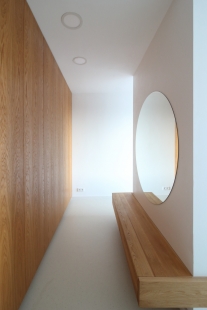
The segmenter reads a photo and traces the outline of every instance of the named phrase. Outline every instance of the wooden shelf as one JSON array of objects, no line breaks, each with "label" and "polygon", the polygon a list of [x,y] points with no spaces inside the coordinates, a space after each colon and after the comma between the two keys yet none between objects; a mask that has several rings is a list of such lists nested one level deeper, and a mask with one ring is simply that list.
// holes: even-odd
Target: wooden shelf
[{"label": "wooden shelf", "polygon": [[192,277],[192,275],[170,245],[152,221],[136,199],[132,193],[116,193],[112,194],[113,205],[118,225],[129,267],[138,302],[140,307],[149,308],[168,308],[175,307],[179,308],[207,307],[207,277]]}]

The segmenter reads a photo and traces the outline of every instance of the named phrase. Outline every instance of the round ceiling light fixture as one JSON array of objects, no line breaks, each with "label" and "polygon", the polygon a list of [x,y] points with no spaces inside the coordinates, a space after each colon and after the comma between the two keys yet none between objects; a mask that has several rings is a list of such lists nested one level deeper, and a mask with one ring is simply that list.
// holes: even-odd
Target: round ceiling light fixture
[{"label": "round ceiling light fixture", "polygon": [[83,57],[75,57],[74,59],[73,57],[73,62],[78,65],[82,65],[86,64],[87,60]]},{"label": "round ceiling light fixture", "polygon": [[70,29],[74,30],[80,28],[82,24],[82,19],[80,15],[76,13],[72,12],[66,12],[68,13],[64,13],[61,17],[61,21],[64,26]]}]

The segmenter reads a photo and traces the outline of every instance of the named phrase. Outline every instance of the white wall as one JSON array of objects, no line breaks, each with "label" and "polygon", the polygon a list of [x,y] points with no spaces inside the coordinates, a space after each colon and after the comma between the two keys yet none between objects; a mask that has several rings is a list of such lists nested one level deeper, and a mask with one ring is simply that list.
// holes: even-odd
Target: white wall
[{"label": "white wall", "polygon": [[149,94],[154,91],[160,91],[169,99],[175,114],[178,127],[179,143],[179,156],[177,176],[172,192],[166,201],[160,205],[154,205],[150,203],[142,192],[136,169],[135,156],[134,157],[134,178],[133,182],[135,195],[150,216],[189,269],[193,273],[193,0],[174,0],[146,53],[134,77],[134,141],[139,112],[144,101]]},{"label": "white wall", "polygon": [[193,16],[194,26],[193,30],[194,38],[194,80],[193,78],[194,86],[194,115],[193,119],[194,123],[194,162],[193,160],[194,168],[194,215],[193,213],[194,225],[193,233],[194,239],[194,275],[207,276],[207,239],[206,241],[207,235],[207,119],[206,121],[207,113],[207,93],[206,89],[207,77],[207,37],[206,33],[207,27],[207,0],[194,0],[193,8],[194,12]]},{"label": "white wall", "polygon": [[[133,95],[131,90],[131,93],[99,94],[73,94],[73,100],[72,116],[73,118],[72,137],[73,141],[73,196],[110,196],[112,192],[119,192],[128,191],[132,192],[132,152],[133,120],[132,111],[133,113]],[[77,192],[77,188],[83,188],[84,192]]]}]

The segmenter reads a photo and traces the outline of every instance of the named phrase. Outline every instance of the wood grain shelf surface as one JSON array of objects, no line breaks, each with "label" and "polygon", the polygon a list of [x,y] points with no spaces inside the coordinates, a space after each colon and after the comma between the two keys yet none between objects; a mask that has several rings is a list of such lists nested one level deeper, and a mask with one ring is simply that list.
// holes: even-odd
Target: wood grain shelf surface
[{"label": "wood grain shelf surface", "polygon": [[162,202],[154,193],[150,192],[144,192],[145,196],[149,199],[148,200],[154,204],[158,205],[162,203]]},{"label": "wood grain shelf surface", "polygon": [[184,308],[203,307],[207,307],[207,278],[205,277],[152,277],[145,278],[139,277],[139,294],[138,298],[140,307],[147,307],[160,308],[165,307]]},{"label": "wood grain shelf surface", "polygon": [[132,193],[114,193],[112,196],[113,205],[120,233],[127,259],[135,291],[138,301],[140,307],[149,308],[166,308],[177,307],[181,308],[192,307],[207,307],[207,278],[203,277],[199,278],[193,277],[189,271],[170,245],[146,213]]}]

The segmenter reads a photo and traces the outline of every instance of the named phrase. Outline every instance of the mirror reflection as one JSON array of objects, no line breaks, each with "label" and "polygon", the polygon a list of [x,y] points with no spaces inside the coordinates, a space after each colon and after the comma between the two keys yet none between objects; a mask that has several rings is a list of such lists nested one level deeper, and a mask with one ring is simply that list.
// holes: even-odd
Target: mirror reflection
[{"label": "mirror reflection", "polygon": [[178,139],[177,128],[174,114],[171,106],[167,98],[160,92],[157,91],[150,94],[146,99],[141,109],[138,120],[136,136],[136,160],[139,179],[143,191],[150,201],[155,204],[160,204],[166,200],[172,189],[175,179],[178,161]]}]

